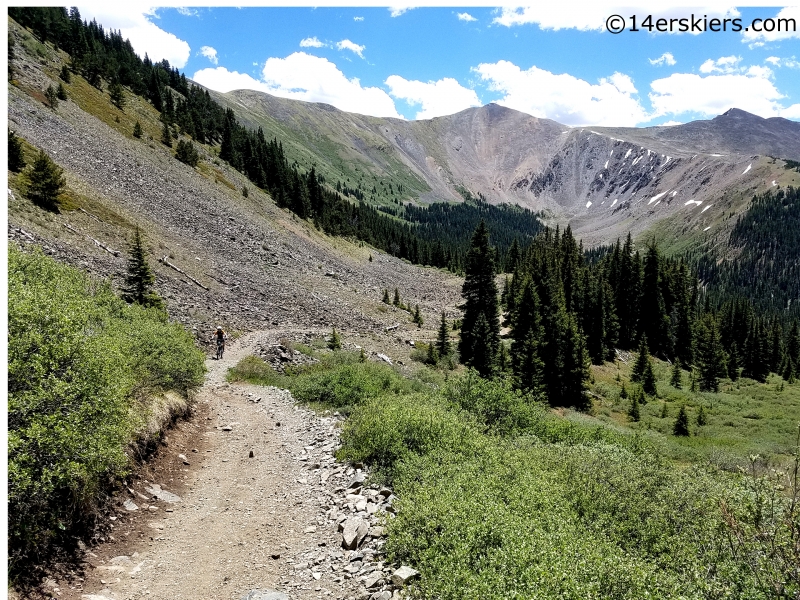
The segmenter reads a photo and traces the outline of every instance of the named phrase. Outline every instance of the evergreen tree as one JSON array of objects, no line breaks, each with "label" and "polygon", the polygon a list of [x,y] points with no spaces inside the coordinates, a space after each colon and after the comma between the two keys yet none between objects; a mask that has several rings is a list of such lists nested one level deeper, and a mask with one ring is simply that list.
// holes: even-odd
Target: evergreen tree
[{"label": "evergreen tree", "polygon": [[163,144],[171,148],[173,143],[171,131],[168,124],[165,120],[163,123],[161,141]]},{"label": "evergreen tree", "polygon": [[800,329],[796,318],[793,322],[788,335],[786,345],[786,358],[787,368],[784,369],[784,378],[788,380],[800,377]]},{"label": "evergreen tree", "polygon": [[590,362],[584,336],[579,330],[575,316],[568,314],[562,340],[563,371],[561,383],[560,398],[555,398],[559,406],[573,406],[579,410],[587,410],[591,404],[585,390],[589,389],[587,384],[590,374]]},{"label": "evergreen tree", "polygon": [[388,292],[388,289],[385,289],[384,292],[382,300],[382,302],[388,305],[391,304]]},{"label": "evergreen tree", "polygon": [[637,359],[632,370],[631,377],[631,381],[636,382],[641,382],[647,366],[650,362],[647,340],[646,336],[643,336],[640,341],[639,349]]},{"label": "evergreen tree", "polygon": [[136,138],[141,138],[143,134],[142,128],[140,122],[137,120],[134,126],[133,131],[133,136]]},{"label": "evergreen tree", "polygon": [[619,399],[627,399],[628,397],[628,393],[624,382],[623,381],[621,388],[619,397],[621,398]]},{"label": "evergreen tree", "polygon": [[61,82],[59,82],[57,89],[56,95],[57,99],[62,101],[66,101],[68,100],[68,96],[65,88]]},{"label": "evergreen tree", "polygon": [[441,318],[436,345],[439,356],[442,358],[449,356],[451,352],[451,345],[449,339],[449,329],[444,311],[442,311]]},{"label": "evergreen tree", "polygon": [[396,307],[400,307],[401,305],[401,301],[398,288],[396,287],[394,290],[394,298],[392,304]]},{"label": "evergreen tree", "polygon": [[51,160],[49,156],[41,149],[27,174],[28,185],[27,190],[27,197],[45,210],[58,211],[58,198],[66,185],[66,181],[63,175],[63,170]]},{"label": "evergreen tree", "polygon": [[656,381],[653,368],[652,361],[648,360],[645,365],[645,369],[641,381],[644,393],[653,396],[657,395]]},{"label": "evergreen tree", "polygon": [[328,348],[335,351],[341,349],[342,346],[341,339],[335,328],[333,328],[331,336],[328,342]]},{"label": "evergreen tree", "polygon": [[725,376],[726,372],[723,350],[717,321],[712,314],[706,313],[698,325],[697,342],[697,357],[699,373],[699,386],[701,391],[708,391],[717,392],[719,388],[719,378]]},{"label": "evergreen tree", "polygon": [[69,68],[65,65],[63,65],[60,72],[60,77],[64,82],[69,84],[71,81],[71,74]]},{"label": "evergreen tree", "polygon": [[20,172],[25,166],[25,162],[22,147],[22,143],[19,137],[14,132],[9,129],[8,132],[8,169],[14,172]]},{"label": "evergreen tree", "polygon": [[58,105],[58,94],[56,89],[51,85],[45,90],[44,95],[50,108],[55,111]]},{"label": "evergreen tree", "polygon": [[476,369],[481,375],[486,376],[492,372],[499,343],[499,320],[498,295],[494,279],[495,274],[494,253],[489,244],[489,232],[483,219],[474,232],[467,257],[465,269],[465,279],[462,289],[462,294],[465,299],[465,308],[459,345],[459,353],[463,363]]},{"label": "evergreen tree", "polygon": [[176,149],[176,158],[180,161],[192,167],[196,167],[199,161],[199,156],[192,142],[189,141],[179,140]]},{"label": "evergreen tree", "polygon": [[155,278],[146,259],[144,244],[140,230],[137,225],[134,235],[133,240],[129,247],[129,259],[122,292],[122,297],[126,302],[150,307],[163,308],[163,302],[153,289]]},{"label": "evergreen tree", "polygon": [[640,420],[640,404],[639,395],[643,393],[641,389],[634,391],[631,400],[631,405],[628,412],[628,415],[632,421],[637,422]]},{"label": "evergreen tree", "polygon": [[736,381],[739,376],[739,369],[740,367],[737,344],[734,340],[730,346],[730,350],[727,356],[727,372],[728,376],[732,381]]},{"label": "evergreen tree", "polygon": [[707,417],[705,409],[703,405],[701,405],[698,412],[696,422],[698,426],[703,426],[707,424]]},{"label": "evergreen tree", "polygon": [[754,319],[751,325],[745,342],[743,354],[743,375],[761,382],[765,382],[769,373],[769,358],[767,350],[767,341],[762,321],[758,319]]},{"label": "evergreen tree", "polygon": [[420,329],[424,321],[420,311],[418,303],[415,307],[415,311],[413,317],[413,322],[417,325]]},{"label": "evergreen tree", "polygon": [[666,400],[662,405],[662,409],[661,411],[660,418],[667,418],[668,416],[668,410]]},{"label": "evergreen tree", "polygon": [[685,406],[681,406],[673,426],[673,435],[678,436],[690,436],[689,425],[688,416],[686,412]]},{"label": "evergreen tree", "polygon": [[669,320],[662,291],[661,274],[661,257],[655,243],[650,243],[644,262],[641,296],[639,301],[640,333],[647,336],[650,352],[654,354],[664,354],[669,352]]},{"label": "evergreen tree", "polygon": [[682,389],[682,372],[680,359],[676,358],[672,366],[670,384],[677,389]]},{"label": "evergreen tree", "polygon": [[363,347],[360,348],[359,361],[361,363],[365,363],[367,359]]},{"label": "evergreen tree", "polygon": [[532,281],[528,278],[521,293],[517,309],[513,316],[512,325],[511,367],[515,386],[534,394],[542,392],[543,379],[545,365],[541,357],[543,333],[539,315],[539,299]]},{"label": "evergreen tree", "polygon": [[122,85],[118,81],[114,80],[108,85],[108,90],[112,104],[120,110],[124,110],[126,102],[124,91]]},{"label": "evergreen tree", "polygon": [[426,363],[430,365],[435,365],[438,363],[439,357],[434,343],[428,344],[426,359]]}]

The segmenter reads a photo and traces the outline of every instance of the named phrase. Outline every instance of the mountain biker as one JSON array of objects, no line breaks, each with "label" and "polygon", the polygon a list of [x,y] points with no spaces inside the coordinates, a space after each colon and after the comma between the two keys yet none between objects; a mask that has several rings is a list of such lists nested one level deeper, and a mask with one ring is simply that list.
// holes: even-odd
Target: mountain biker
[{"label": "mountain biker", "polygon": [[217,326],[216,330],[212,336],[211,341],[216,340],[217,348],[217,358],[220,359],[224,351],[225,343],[227,339],[227,335],[221,326]]}]

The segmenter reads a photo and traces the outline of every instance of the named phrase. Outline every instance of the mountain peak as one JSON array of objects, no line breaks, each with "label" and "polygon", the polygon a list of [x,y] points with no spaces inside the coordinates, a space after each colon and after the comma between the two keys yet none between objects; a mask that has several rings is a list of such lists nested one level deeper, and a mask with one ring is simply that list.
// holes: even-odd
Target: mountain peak
[{"label": "mountain peak", "polygon": [[749,120],[755,122],[760,122],[766,120],[759,116],[737,108],[732,108],[714,118],[714,120],[724,118],[740,120]]}]

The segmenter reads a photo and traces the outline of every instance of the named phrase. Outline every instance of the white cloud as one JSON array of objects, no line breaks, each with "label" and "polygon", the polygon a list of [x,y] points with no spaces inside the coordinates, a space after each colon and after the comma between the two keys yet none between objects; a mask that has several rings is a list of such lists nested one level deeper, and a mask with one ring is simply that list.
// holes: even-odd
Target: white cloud
[{"label": "white cloud", "polygon": [[[742,35],[742,41],[745,43],[750,43],[751,47],[759,47],[763,46],[765,42],[773,42],[793,38],[800,38],[800,5],[796,6],[782,8],[773,19],[794,19],[794,32],[789,23],[787,28],[787,23],[780,24],[776,22],[769,23],[769,18],[763,16],[765,22],[754,25],[762,30],[771,26],[776,30],[771,32],[764,31],[758,32],[751,26],[748,31],[744,31]],[[782,31],[777,31],[779,24]]]},{"label": "white cloud", "polygon": [[661,126],[672,126],[684,124],[680,121],[671,120],[661,124]]},{"label": "white cloud", "polygon": [[336,48],[339,50],[347,50],[351,51],[363,59],[363,51],[365,50],[365,46],[357,44],[347,39],[341,41],[336,43]]},{"label": "white cloud", "polygon": [[800,103],[798,103],[785,108],[780,111],[779,116],[784,118],[791,119],[800,120]]},{"label": "white cloud", "polygon": [[390,15],[391,17],[395,18],[400,16],[406,12],[415,8],[410,6],[406,6],[404,7],[389,7]]},{"label": "white cloud", "polygon": [[716,60],[708,59],[699,67],[699,71],[706,74],[713,73],[723,73],[728,74],[740,71],[739,64],[743,58],[731,55],[732,56],[722,57]]},{"label": "white cloud", "polygon": [[488,85],[489,89],[503,94],[499,104],[543,118],[553,119],[563,124],[576,126],[583,125],[633,126],[650,118],[635,95],[637,91],[630,77],[624,74],[616,73],[593,84],[568,74],[555,74],[534,66],[524,71],[511,62],[502,60],[492,64],[481,64],[473,69]]},{"label": "white cloud", "polygon": [[364,21],[364,17],[362,16],[356,16],[352,19],[356,22],[362,22]]},{"label": "white cloud", "polygon": [[665,64],[669,66],[673,66],[677,62],[672,54],[668,52],[666,52],[656,59],[648,59],[651,65],[656,65],[660,66]]},{"label": "white cloud", "polygon": [[[493,20],[494,23],[508,27],[517,25],[536,24],[542,29],[575,29],[583,31],[604,31],[606,19],[613,14],[623,15],[627,20],[627,25],[631,26],[630,15],[636,15],[639,27],[648,15],[652,15],[654,21],[660,18],[671,19],[687,18],[689,14],[705,15],[709,18],[731,18],[741,15],[735,7],[716,6],[685,8],[680,6],[663,8],[643,7],[612,7],[602,3],[582,4],[579,10],[567,10],[562,3],[540,4],[534,7],[505,7],[501,9],[500,15]],[[648,31],[644,30],[639,33],[646,35]]]},{"label": "white cloud", "polygon": [[203,46],[200,50],[200,54],[208,59],[212,64],[217,65],[218,61],[217,51],[213,47],[207,46]]},{"label": "white cloud", "polygon": [[186,16],[198,16],[199,12],[197,10],[186,7],[176,7],[176,9],[181,15]]},{"label": "white cloud", "polygon": [[457,13],[457,15],[458,19],[464,21],[468,22],[472,22],[477,21],[477,19],[465,11],[464,13]]},{"label": "white cloud", "polygon": [[480,106],[481,103],[475,91],[461,86],[454,78],[444,78],[434,82],[410,81],[396,75],[391,75],[385,82],[390,89],[390,93],[393,97],[405,100],[412,105],[421,105],[421,109],[416,115],[415,119],[428,119],[440,116],[452,114],[473,106]]},{"label": "white cloud", "polygon": [[223,67],[203,69],[195,73],[192,79],[205,86],[220,92],[226,92],[237,89],[250,89],[264,92],[276,96],[311,102],[318,102],[330,104],[344,111],[373,116],[401,118],[395,107],[394,102],[386,92],[376,87],[363,87],[357,78],[349,79],[331,61],[301,52],[296,52],[285,58],[268,58],[263,67],[261,81],[246,74],[229,71]]},{"label": "white cloud", "polygon": [[769,62],[775,66],[780,66],[780,62],[781,62],[779,57],[771,56],[767,58],[766,57],[765,62]]},{"label": "white cloud", "polygon": [[796,60],[795,55],[790,58],[780,58],[775,56],[771,56],[767,58],[766,57],[765,61],[776,67],[800,68],[800,61]]},{"label": "white cloud", "polygon": [[146,53],[153,61],[168,60],[171,65],[180,69],[186,65],[191,52],[189,44],[171,33],[165,31],[149,20],[149,16],[157,19],[156,8],[133,3],[95,4],[79,8],[82,18],[89,21],[95,19],[107,30],[120,30],[123,37],[129,39],[135,51],[143,58]]},{"label": "white cloud", "polygon": [[299,42],[300,47],[311,47],[318,48],[328,46],[323,42],[321,42],[316,36],[314,37],[305,38]]},{"label": "white cloud", "polygon": [[784,97],[777,89],[771,80],[763,72],[749,71],[745,73],[732,73],[703,76],[695,74],[681,73],[673,74],[666,78],[656,80],[651,83],[650,100],[656,116],[698,113],[708,116],[718,115],[734,107],[765,117],[778,116],[784,108],[778,102]]}]

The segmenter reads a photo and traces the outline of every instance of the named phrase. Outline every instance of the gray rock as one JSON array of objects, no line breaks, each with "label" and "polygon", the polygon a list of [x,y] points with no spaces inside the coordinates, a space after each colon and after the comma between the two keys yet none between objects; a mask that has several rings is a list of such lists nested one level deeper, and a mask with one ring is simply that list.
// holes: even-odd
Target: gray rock
[{"label": "gray rock", "polygon": [[397,586],[400,587],[404,586],[407,582],[414,578],[420,576],[419,572],[412,568],[404,565],[395,571],[392,575],[392,583]]},{"label": "gray rock", "polygon": [[366,479],[365,473],[357,473],[352,480],[348,486],[348,490],[349,489],[357,488],[362,486]]},{"label": "gray rock", "polygon": [[367,576],[364,582],[364,586],[368,589],[373,589],[378,587],[382,584],[383,580],[382,574],[379,572],[373,572]]},{"label": "gray rock", "polygon": [[154,484],[153,485],[145,488],[146,491],[160,500],[169,503],[175,503],[180,502],[181,498],[178,496],[165,490],[161,489],[160,485]]},{"label": "gray rock", "polygon": [[285,593],[272,590],[252,590],[246,595],[242,597],[242,600],[289,600],[289,596]]},{"label": "gray rock", "polygon": [[370,600],[391,600],[392,596],[392,593],[388,591],[383,591],[381,592],[377,592],[373,594],[370,598]]},{"label": "gray rock", "polygon": [[344,524],[344,528],[342,532],[343,544],[344,549],[355,550],[367,534],[369,530],[369,523],[366,521],[358,517],[347,519]]},{"label": "gray rock", "polygon": [[128,499],[126,499],[123,504],[125,509],[129,511],[134,511],[138,510],[138,505],[137,505],[132,501]]}]

